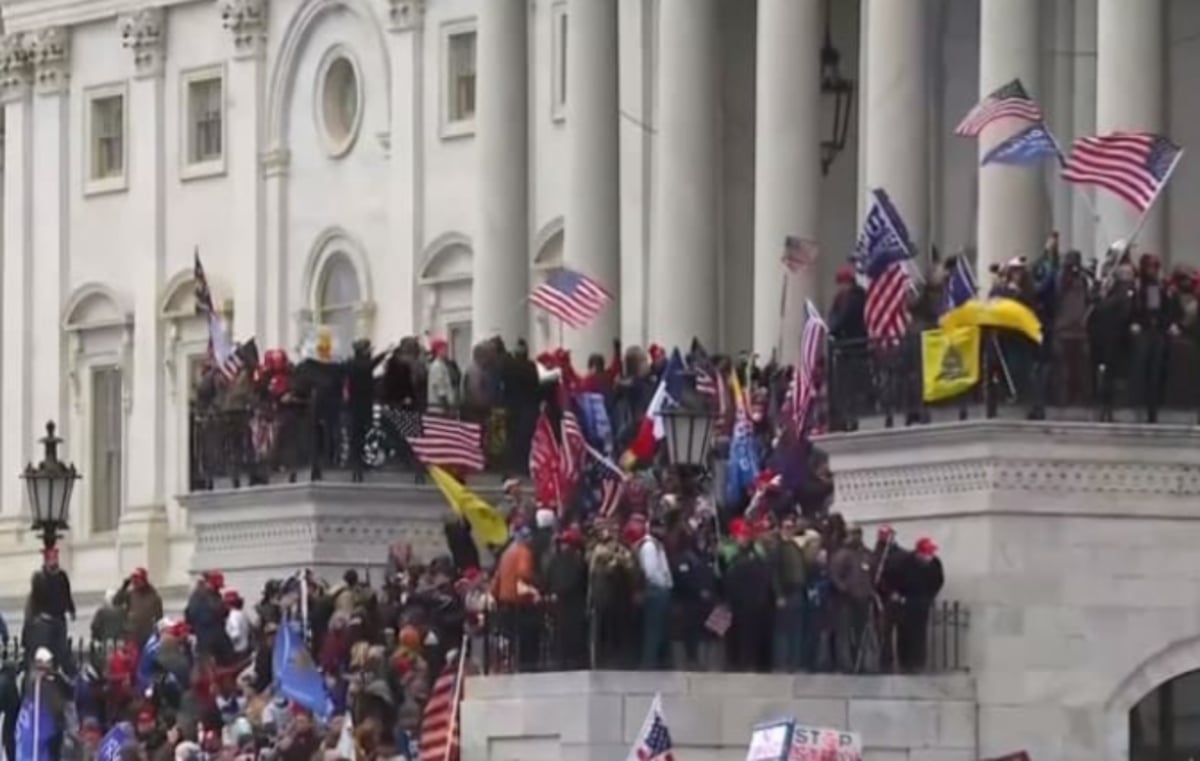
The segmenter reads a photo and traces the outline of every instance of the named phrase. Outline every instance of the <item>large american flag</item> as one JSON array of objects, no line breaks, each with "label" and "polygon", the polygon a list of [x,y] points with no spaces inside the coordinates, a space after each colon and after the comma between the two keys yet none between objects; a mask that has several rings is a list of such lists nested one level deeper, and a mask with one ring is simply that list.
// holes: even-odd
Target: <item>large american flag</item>
[{"label": "large american flag", "polygon": [[793,273],[799,273],[813,263],[818,256],[819,246],[815,241],[790,235],[785,237],[782,260],[786,268]]},{"label": "large american flag", "polygon": [[829,329],[816,308],[809,299],[806,303],[806,317],[801,339],[801,352],[800,361],[793,373],[792,384],[792,422],[798,435],[803,435],[806,426],[808,413],[817,394],[819,378],[815,372],[824,354]]},{"label": "large american flag", "polygon": [[582,476],[586,454],[587,442],[575,413],[568,409],[563,414],[561,423],[562,481],[568,489],[574,486]]},{"label": "large american flag", "polygon": [[612,298],[611,294],[596,281],[580,273],[567,269],[560,269],[550,275],[546,281],[533,290],[530,297],[530,302],[574,328],[581,328],[587,326],[608,305]]},{"label": "large american flag", "polygon": [[966,137],[976,137],[992,122],[1002,118],[1010,117],[1032,122],[1039,122],[1043,120],[1043,114],[1037,103],[1032,100],[1019,79],[1013,79],[990,93],[974,107],[969,112],[955,129],[955,134]]},{"label": "large american flag", "polygon": [[674,761],[672,739],[663,714],[660,695],[656,695],[650,707],[648,714],[630,755],[627,761]]},{"label": "large american flag", "polygon": [[[460,757],[460,731],[458,716],[463,690],[457,688],[460,662],[458,658],[448,661],[433,686],[432,692],[423,712],[420,735],[419,750],[419,761],[457,761]],[[459,657],[465,656],[465,650]]]},{"label": "large american flag", "polygon": [[220,316],[216,311],[207,278],[197,249],[194,254],[194,267],[193,276],[195,291],[194,297],[196,313],[206,319],[209,335],[208,350],[212,363],[228,381],[236,377],[244,365],[243,359],[228,336]]},{"label": "large american flag", "polygon": [[602,479],[600,485],[600,492],[599,515],[606,518],[614,514],[620,505],[624,495],[626,482],[612,474],[606,474]]},{"label": "large american flag", "polygon": [[1075,141],[1069,158],[1062,169],[1063,178],[1071,182],[1094,185],[1113,192],[1143,214],[1147,211],[1168,180],[1171,172],[1182,154],[1182,149],[1165,137],[1147,132],[1123,131],[1096,136],[1084,136]]},{"label": "large american flag", "polygon": [[552,504],[557,506],[561,500],[561,480],[563,455],[554,432],[552,424],[544,411],[539,415],[531,442],[529,460],[529,469],[537,501],[542,504]]},{"label": "large american flag", "polygon": [[460,468],[471,470],[483,470],[485,464],[482,443],[482,428],[480,424],[431,415],[423,415],[413,412],[403,411],[393,417],[399,431],[408,441],[418,459],[427,465]]},{"label": "large american flag", "polygon": [[906,300],[912,285],[906,264],[915,250],[899,212],[882,189],[874,189],[871,193],[872,202],[865,219],[853,258],[856,268],[867,280],[865,318],[868,336],[873,342],[893,342],[906,334],[911,318]]}]

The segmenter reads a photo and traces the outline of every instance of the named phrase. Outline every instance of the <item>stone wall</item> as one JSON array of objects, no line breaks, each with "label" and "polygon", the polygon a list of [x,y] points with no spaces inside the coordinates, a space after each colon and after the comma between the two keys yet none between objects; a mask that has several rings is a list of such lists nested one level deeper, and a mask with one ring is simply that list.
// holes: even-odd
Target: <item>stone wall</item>
[{"label": "stone wall", "polygon": [[467,680],[462,711],[463,761],[611,761],[625,758],[640,728],[654,694],[661,693],[666,716],[680,761],[743,761],[752,728],[758,722],[793,716],[803,723],[851,730],[862,734],[868,761],[976,761],[977,749],[975,683],[969,675],[905,677],[853,677],[834,675],[779,675],[613,672],[573,672],[526,675],[475,677]]}]

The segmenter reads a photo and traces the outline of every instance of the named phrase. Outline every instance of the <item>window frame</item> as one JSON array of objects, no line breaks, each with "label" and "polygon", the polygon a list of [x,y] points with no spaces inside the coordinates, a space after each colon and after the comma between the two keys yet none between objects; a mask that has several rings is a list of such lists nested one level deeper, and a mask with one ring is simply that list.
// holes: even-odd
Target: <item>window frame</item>
[{"label": "window frame", "polygon": [[[184,181],[224,175],[227,170],[226,157],[228,153],[228,81],[224,62],[180,71],[180,178]],[[192,84],[213,80],[220,82],[220,131],[221,151],[217,158],[193,161],[192,149],[197,126],[193,120],[192,95]]]},{"label": "window frame", "polygon": [[566,118],[566,106],[569,95],[567,78],[568,76],[567,63],[568,48],[570,44],[570,22],[566,2],[556,2],[551,7],[551,59],[552,65],[551,74],[550,113],[552,121],[558,123],[564,122]]},{"label": "window frame", "polygon": [[[83,193],[87,196],[128,191],[130,132],[129,103],[128,82],[122,81],[88,87],[83,92],[83,109],[84,165],[82,175],[84,182]],[[96,102],[113,97],[120,97],[122,106],[121,162],[121,172],[119,176],[97,178],[93,176],[95,165],[97,142],[94,130],[93,116]]]},{"label": "window frame", "polygon": [[[325,51],[318,65],[313,83],[314,89],[312,99],[314,120],[319,137],[329,157],[336,159],[346,156],[356,144],[364,119],[366,91],[361,64],[351,49],[341,44],[336,44]],[[339,138],[331,134],[326,116],[327,87],[330,71],[335,64],[344,60],[349,66],[352,74],[356,101],[356,108],[350,124],[346,125],[346,134]]]},{"label": "window frame", "polygon": [[[439,106],[441,134],[442,139],[452,139],[473,136],[476,130],[476,120],[478,112],[479,72],[479,42],[477,22],[475,17],[446,21],[440,26]],[[451,68],[451,38],[468,33],[474,37],[475,51],[475,80],[474,109],[470,118],[454,119],[451,113],[451,89],[454,84]]]},{"label": "window frame", "polygon": [[[119,359],[114,357],[97,357],[86,364],[87,387],[86,394],[88,399],[86,422],[87,430],[88,464],[92,472],[87,497],[87,521],[88,533],[93,536],[111,535],[119,530],[126,496],[125,476],[128,452],[127,445],[128,421],[125,409],[125,389],[127,369]],[[99,503],[96,498],[101,482],[97,462],[102,453],[98,447],[96,419],[97,411],[96,405],[97,377],[100,372],[115,372],[117,381],[116,416],[120,426],[117,439],[118,466],[115,473],[117,503],[112,527],[101,527],[98,518]]]}]

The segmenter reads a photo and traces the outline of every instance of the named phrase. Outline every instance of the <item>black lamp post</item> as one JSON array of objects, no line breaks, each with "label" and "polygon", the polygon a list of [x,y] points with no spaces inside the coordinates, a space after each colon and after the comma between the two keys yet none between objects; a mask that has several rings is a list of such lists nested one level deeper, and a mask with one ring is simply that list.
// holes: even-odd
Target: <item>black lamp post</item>
[{"label": "black lamp post", "polygon": [[69,529],[69,503],[75,484],[81,477],[74,465],[62,462],[58,457],[58,447],[63,440],[55,435],[56,426],[52,420],[46,423],[46,436],[40,440],[44,449],[44,458],[36,467],[31,463],[27,465],[21,478],[25,481],[32,512],[32,528],[41,534],[44,548],[48,549],[54,547],[62,532]]},{"label": "black lamp post", "polygon": [[831,27],[832,5],[831,0],[827,0],[825,10],[825,38],[820,52],[821,68],[820,90],[823,103],[823,112],[830,121],[821,144],[821,165],[823,175],[827,174],[834,160],[845,148],[852,110],[855,89],[854,82],[840,74],[840,53],[832,42]]},{"label": "black lamp post", "polygon": [[665,428],[668,462],[679,470],[696,472],[707,469],[714,417],[710,408],[693,389],[685,389],[680,405],[663,411],[662,416]]}]

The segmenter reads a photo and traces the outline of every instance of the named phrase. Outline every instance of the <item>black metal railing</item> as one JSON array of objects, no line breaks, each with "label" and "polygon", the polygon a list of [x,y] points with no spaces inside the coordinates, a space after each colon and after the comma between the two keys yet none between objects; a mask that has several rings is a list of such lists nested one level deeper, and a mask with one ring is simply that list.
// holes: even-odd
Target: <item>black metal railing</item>
[{"label": "black metal railing", "polygon": [[855,431],[866,418],[880,417],[885,427],[923,423],[938,415],[961,419],[1018,415],[1032,419],[1061,419],[1111,421],[1120,416],[1131,421],[1154,422],[1169,415],[1173,422],[1200,423],[1200,341],[1185,334],[1174,336],[1155,333],[1129,334],[1112,346],[1094,345],[1086,339],[1049,341],[1040,347],[1019,336],[984,330],[980,353],[981,382],[968,392],[944,402],[929,405],[923,401],[921,338],[914,333],[897,342],[871,342],[864,340],[830,342],[827,357],[829,431]]},{"label": "black metal railing", "polygon": [[81,637],[69,638],[63,643],[45,642],[29,643],[16,636],[0,640],[0,668],[22,669],[26,666],[38,647],[46,647],[54,657],[57,665],[71,674],[89,664],[100,675],[104,674],[111,654],[122,647],[124,643],[120,641],[106,641],[92,640]]},{"label": "black metal railing", "polygon": [[[637,670],[641,665],[641,633],[638,610],[632,609],[614,634],[603,635],[594,614],[549,603],[533,605],[503,606],[485,617],[475,636],[475,647],[481,647],[483,673],[495,674],[585,670]],[[895,636],[895,627],[885,627],[880,616],[871,616],[866,631],[855,635],[856,641],[866,641],[861,657],[854,647],[850,666],[839,662],[836,631],[830,609],[819,612],[821,623],[813,628],[816,639],[806,671],[829,673],[894,673],[902,670],[895,656],[895,648],[883,641],[888,630]],[[969,671],[967,641],[971,611],[959,601],[937,601],[930,612],[926,633],[923,664],[907,670],[923,673],[949,673]],[[670,655],[660,663],[660,670],[740,671],[725,654],[725,641],[708,631],[698,637],[691,649],[682,638],[671,640]]]}]

